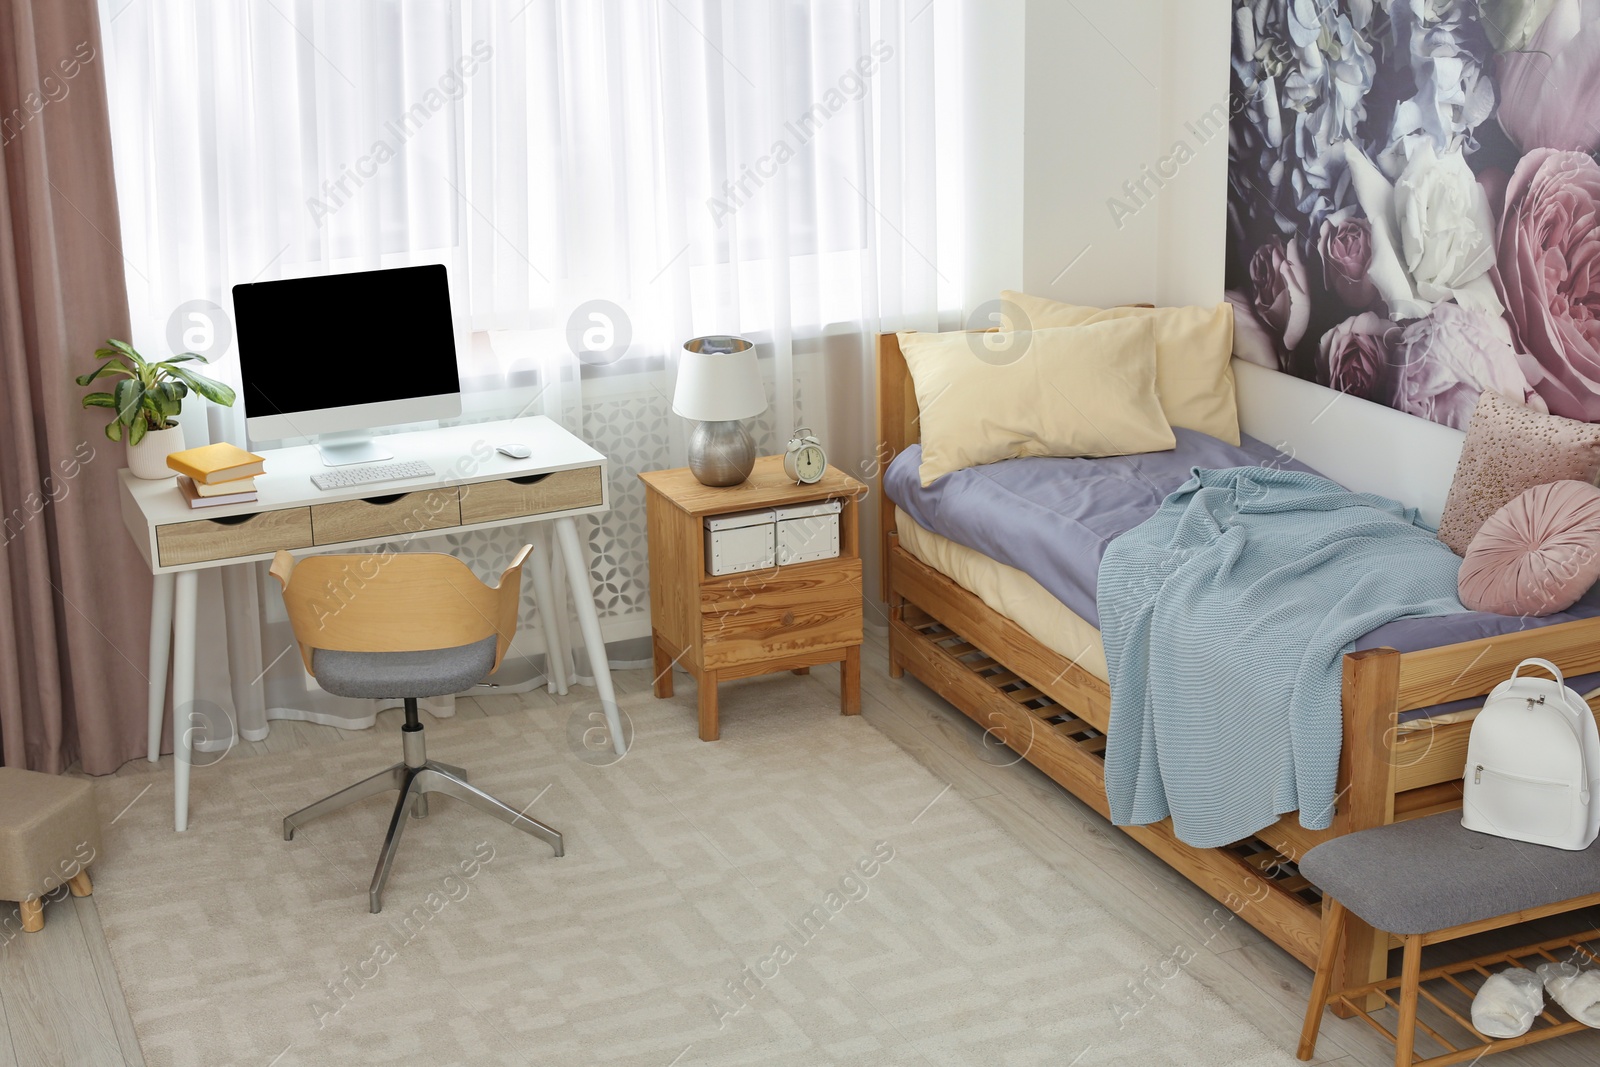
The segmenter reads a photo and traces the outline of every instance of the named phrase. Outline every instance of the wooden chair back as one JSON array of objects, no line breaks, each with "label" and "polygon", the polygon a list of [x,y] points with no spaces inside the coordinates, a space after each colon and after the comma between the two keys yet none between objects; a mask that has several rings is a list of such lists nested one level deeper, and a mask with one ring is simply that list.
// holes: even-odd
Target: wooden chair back
[{"label": "wooden chair back", "polygon": [[364,652],[408,652],[458,647],[496,636],[495,671],[517,630],[522,567],[533,546],[523,546],[495,586],[486,585],[463,561],[444,553],[403,553],[312,555],[297,561],[286,551],[278,551],[269,572],[280,581],[288,614],[307,672],[314,675],[312,650]]}]

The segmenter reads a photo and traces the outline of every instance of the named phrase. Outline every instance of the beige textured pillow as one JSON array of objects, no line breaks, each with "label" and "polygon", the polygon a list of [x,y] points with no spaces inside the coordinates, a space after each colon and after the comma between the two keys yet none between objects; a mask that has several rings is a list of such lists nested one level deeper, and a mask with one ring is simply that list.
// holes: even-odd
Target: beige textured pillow
[{"label": "beige textured pillow", "polygon": [[1505,504],[1533,486],[1569,479],[1594,484],[1600,473],[1600,426],[1545,414],[1484,390],[1471,416],[1464,445],[1448,494],[1437,535],[1439,540],[1463,557],[1480,527]]},{"label": "beige textured pillow", "polygon": [[1157,391],[1170,425],[1196,430],[1237,446],[1240,442],[1235,385],[1231,365],[1233,341],[1233,318],[1231,305],[1154,308],[1116,307],[1105,309],[1073,305],[1014,291],[1005,291],[1000,298],[1019,307],[1028,321],[1015,324],[1016,329],[1084,325],[1123,318],[1145,318],[1154,322],[1157,357]]},{"label": "beige textured pillow", "polygon": [[[1097,457],[1169,450],[1176,442],[1156,394],[1156,351],[1151,321],[1137,318],[1003,335],[958,332],[933,334],[910,332],[897,335],[913,379],[920,415],[922,458],[919,474],[924,487],[950,471],[1025,456]],[[996,350],[1002,336],[1008,344]]]}]

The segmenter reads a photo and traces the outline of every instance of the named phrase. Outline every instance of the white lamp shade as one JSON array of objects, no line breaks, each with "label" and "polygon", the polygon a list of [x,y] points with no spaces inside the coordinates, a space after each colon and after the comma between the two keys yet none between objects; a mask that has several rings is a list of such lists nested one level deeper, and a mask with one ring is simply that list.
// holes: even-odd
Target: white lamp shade
[{"label": "white lamp shade", "polygon": [[686,343],[679,365],[673,402],[673,411],[682,417],[703,422],[731,421],[755,417],[767,409],[766,397],[753,344],[744,338],[726,336],[699,337]]}]

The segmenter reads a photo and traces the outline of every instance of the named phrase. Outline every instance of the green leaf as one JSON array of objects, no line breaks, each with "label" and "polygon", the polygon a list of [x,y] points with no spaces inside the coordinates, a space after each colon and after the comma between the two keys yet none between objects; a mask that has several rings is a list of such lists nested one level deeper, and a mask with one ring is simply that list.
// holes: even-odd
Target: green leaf
[{"label": "green leaf", "polygon": [[142,373],[147,366],[147,362],[129,343],[114,339],[108,339],[107,345],[129,361],[134,369],[129,373]]},{"label": "green leaf", "polygon": [[139,418],[132,423],[129,429],[129,443],[133,445],[138,445],[146,435],[149,428],[145,419]]},{"label": "green leaf", "polygon": [[173,367],[169,369],[173,377],[185,383],[195,392],[206,399],[221,406],[228,407],[232,406],[236,399],[236,393],[231,387],[183,368]]},{"label": "green leaf", "polygon": [[108,439],[114,442],[121,441],[123,436],[123,426],[120,421],[114,420],[105,427],[105,434]]},{"label": "green leaf", "polygon": [[98,392],[85,395],[82,400],[83,408],[98,407],[113,408],[115,404],[113,394],[109,392]]},{"label": "green leaf", "polygon": [[188,386],[180,381],[163,381],[147,394],[155,411],[160,417],[163,424],[180,413],[183,398],[188,394]]},{"label": "green leaf", "polygon": [[131,375],[132,373],[122,361],[120,356],[108,349],[97,350],[96,356],[109,355],[101,366],[91,373],[75,377],[76,383],[81,386],[86,386],[95,380],[110,374],[119,373]]},{"label": "green leaf", "polygon": [[208,362],[205,357],[197,353],[191,352],[184,352],[171,357],[161,362],[158,366],[164,367],[168,367],[173,364],[198,360],[202,362]]},{"label": "green leaf", "polygon": [[138,416],[144,400],[145,391],[138,379],[130,378],[117,383],[113,396],[118,420],[130,426]]}]

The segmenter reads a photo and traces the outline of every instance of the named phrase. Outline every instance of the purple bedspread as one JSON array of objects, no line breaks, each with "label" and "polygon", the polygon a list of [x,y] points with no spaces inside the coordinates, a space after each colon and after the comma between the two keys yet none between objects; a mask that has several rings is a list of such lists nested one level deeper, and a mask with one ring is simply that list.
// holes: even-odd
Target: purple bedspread
[{"label": "purple bedspread", "polygon": [[[920,447],[914,445],[895,458],[884,475],[888,497],[922,527],[1030,575],[1073,612],[1098,627],[1099,621],[1095,599],[1100,561],[1109,542],[1152,516],[1166,497],[1187,481],[1193,468],[1219,469],[1261,465],[1321,473],[1246,435],[1237,447],[1196,431],[1174,428],[1177,445],[1172,451],[1095,459],[1043,458],[1014,459],[953,472],[924,489],[919,480]],[[1536,619],[1465,610],[1453,615],[1397,620],[1374,630],[1355,643],[1354,648],[1392,647],[1403,653],[1600,615],[1600,592],[1593,590],[1568,611]],[[1402,720],[1472,706],[1480,701],[1468,700],[1407,713]],[[1600,673],[1569,680],[1582,693],[1600,684]]]}]

